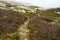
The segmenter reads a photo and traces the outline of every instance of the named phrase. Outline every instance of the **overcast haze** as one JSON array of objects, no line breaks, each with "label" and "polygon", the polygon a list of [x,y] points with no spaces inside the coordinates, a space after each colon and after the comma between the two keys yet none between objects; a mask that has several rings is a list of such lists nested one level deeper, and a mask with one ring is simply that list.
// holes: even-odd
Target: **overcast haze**
[{"label": "overcast haze", "polygon": [[8,1],[12,1],[22,3],[27,3],[31,4],[42,7],[51,8],[60,7],[60,0],[5,0]]}]

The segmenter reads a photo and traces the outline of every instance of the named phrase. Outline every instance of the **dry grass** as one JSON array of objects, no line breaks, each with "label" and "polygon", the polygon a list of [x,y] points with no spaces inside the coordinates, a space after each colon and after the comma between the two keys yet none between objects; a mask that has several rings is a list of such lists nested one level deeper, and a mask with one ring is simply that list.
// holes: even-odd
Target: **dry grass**
[{"label": "dry grass", "polygon": [[[60,40],[60,27],[59,24],[60,26],[59,22],[58,24],[54,22],[55,21],[50,19],[52,18],[48,19],[46,17],[44,18],[38,17],[40,16],[34,16],[36,17],[32,17],[28,25],[28,29],[30,29],[29,38],[31,40]],[[52,23],[53,21],[54,23],[55,24]],[[47,17],[48,17],[48,16],[47,15]]]},{"label": "dry grass", "polygon": [[6,10],[0,9],[0,36],[6,36],[6,34],[13,34],[17,32],[17,30],[21,24],[23,24],[26,19],[23,14],[15,11],[10,10]]}]

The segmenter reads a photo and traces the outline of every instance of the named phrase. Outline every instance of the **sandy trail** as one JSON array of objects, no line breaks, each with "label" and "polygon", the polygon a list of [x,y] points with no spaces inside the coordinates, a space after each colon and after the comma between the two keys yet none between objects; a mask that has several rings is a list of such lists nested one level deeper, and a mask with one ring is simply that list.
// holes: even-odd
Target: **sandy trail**
[{"label": "sandy trail", "polygon": [[29,22],[29,20],[27,20],[23,23],[25,24],[20,25],[19,31],[20,39],[21,40],[28,40],[28,37],[29,29],[27,29],[27,25]]}]

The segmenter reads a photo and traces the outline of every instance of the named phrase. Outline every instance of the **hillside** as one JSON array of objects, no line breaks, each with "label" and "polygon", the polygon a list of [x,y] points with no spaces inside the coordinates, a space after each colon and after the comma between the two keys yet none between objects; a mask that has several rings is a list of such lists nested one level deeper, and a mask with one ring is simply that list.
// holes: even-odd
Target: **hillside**
[{"label": "hillside", "polygon": [[32,5],[27,5],[20,3],[10,2],[0,1],[0,40],[60,40],[60,8],[55,8],[47,9],[45,8]]}]

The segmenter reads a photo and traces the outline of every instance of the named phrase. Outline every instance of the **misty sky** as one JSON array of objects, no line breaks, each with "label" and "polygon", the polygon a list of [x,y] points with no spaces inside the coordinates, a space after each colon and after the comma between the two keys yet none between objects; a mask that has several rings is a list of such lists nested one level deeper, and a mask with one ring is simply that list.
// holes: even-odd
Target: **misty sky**
[{"label": "misty sky", "polygon": [[[42,7],[51,8],[60,7],[60,0],[10,0],[11,1],[23,3],[27,3],[31,4]],[[8,1],[10,1],[8,0],[6,0]]]}]

